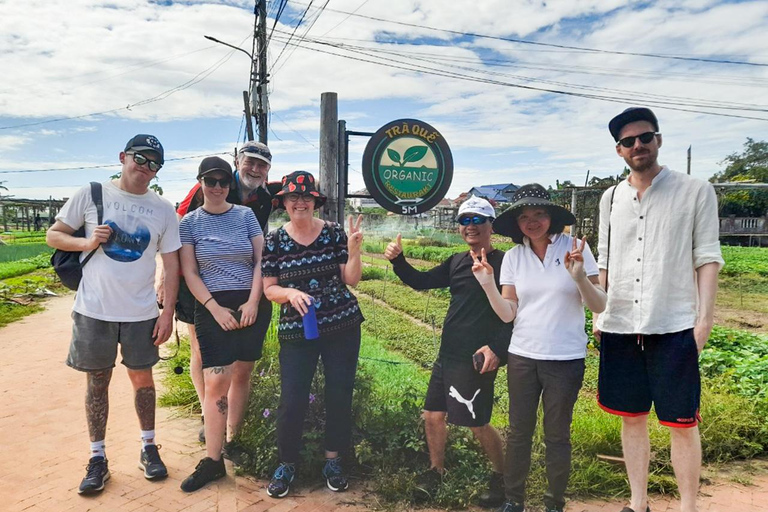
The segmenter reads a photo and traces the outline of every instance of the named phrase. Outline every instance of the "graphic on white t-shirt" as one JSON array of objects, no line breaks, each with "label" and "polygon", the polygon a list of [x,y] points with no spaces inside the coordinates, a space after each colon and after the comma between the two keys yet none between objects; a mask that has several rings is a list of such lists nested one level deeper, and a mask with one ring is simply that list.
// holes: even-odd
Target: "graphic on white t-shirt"
[{"label": "graphic on white t-shirt", "polygon": [[473,402],[481,390],[477,389],[473,396],[470,400],[464,399],[454,386],[449,387],[449,395],[458,401],[466,406],[468,410],[471,414],[473,419],[477,418],[473,409]]},{"label": "graphic on white t-shirt", "polygon": [[151,239],[151,234],[149,229],[144,223],[139,223],[131,230],[128,228],[123,229],[114,221],[108,220],[104,222],[112,228],[112,234],[107,243],[102,245],[103,250],[106,255],[113,260],[120,262],[132,262],[138,260],[148,247]]}]

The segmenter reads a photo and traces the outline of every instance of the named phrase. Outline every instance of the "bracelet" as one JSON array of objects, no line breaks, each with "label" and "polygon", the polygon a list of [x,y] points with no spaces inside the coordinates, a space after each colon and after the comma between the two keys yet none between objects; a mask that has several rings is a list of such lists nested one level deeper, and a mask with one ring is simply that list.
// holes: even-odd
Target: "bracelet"
[{"label": "bracelet", "polygon": [[214,297],[213,296],[209,297],[203,304],[202,303],[203,307],[205,307],[207,303],[211,301]]}]

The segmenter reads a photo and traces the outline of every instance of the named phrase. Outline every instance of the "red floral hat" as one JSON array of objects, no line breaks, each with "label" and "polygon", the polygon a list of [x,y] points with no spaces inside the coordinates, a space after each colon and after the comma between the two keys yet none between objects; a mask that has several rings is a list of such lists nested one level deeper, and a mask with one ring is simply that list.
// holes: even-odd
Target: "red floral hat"
[{"label": "red floral hat", "polygon": [[315,199],[315,209],[324,205],[328,197],[317,191],[316,182],[314,176],[308,172],[304,171],[294,171],[294,172],[282,178],[282,189],[275,194],[276,197],[272,200],[274,208],[284,208],[283,202],[281,196],[291,193],[312,195]]}]

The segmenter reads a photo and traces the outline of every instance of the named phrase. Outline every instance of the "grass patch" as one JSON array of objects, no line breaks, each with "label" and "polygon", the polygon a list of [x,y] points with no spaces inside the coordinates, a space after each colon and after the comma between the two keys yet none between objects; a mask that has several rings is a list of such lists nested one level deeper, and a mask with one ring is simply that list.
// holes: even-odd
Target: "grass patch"
[{"label": "grass patch", "polygon": [[31,258],[40,254],[52,254],[54,250],[44,243],[34,242],[36,243],[5,245],[0,245],[0,263],[13,261]]},{"label": "grass patch", "polygon": [[725,264],[720,273],[729,276],[754,273],[759,275],[768,277],[768,248],[754,247],[726,246],[722,246],[721,248]]},{"label": "grass patch", "polygon": [[9,261],[0,263],[0,280],[12,277],[24,275],[38,269],[50,267],[50,252],[32,257],[15,261]]},{"label": "grass patch", "polygon": [[27,305],[17,304],[9,299],[19,295],[28,297],[41,289],[46,289],[61,294],[69,291],[63,287],[51,268],[37,270],[15,277],[0,280],[0,326],[6,325],[43,309],[41,303],[43,299],[39,298],[34,298],[32,303]]},{"label": "grass patch", "polygon": [[370,296],[385,302],[390,306],[428,324],[434,319],[439,332],[450,302],[450,295],[439,290],[421,292],[412,289],[398,280],[393,282],[382,280],[367,280],[359,282],[356,289]]}]

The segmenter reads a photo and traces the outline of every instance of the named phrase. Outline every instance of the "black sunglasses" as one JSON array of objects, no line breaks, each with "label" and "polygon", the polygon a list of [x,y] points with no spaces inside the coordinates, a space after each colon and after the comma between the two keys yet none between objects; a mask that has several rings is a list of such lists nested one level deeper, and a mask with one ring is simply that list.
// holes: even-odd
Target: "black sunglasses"
[{"label": "black sunglasses", "polygon": [[619,140],[618,143],[619,144],[626,148],[630,148],[634,146],[637,138],[644,144],[649,144],[655,137],[658,133],[650,131],[636,136],[629,136]]},{"label": "black sunglasses", "polygon": [[483,224],[491,220],[489,217],[481,216],[477,215],[472,217],[466,216],[462,217],[458,219],[458,223],[463,226],[467,226],[471,224],[478,225]]},{"label": "black sunglasses", "polygon": [[227,177],[218,179],[210,177],[203,177],[202,179],[205,185],[210,188],[214,188],[218,183],[221,188],[226,188],[230,187],[231,183],[231,178]]},{"label": "black sunglasses", "polygon": [[131,154],[135,163],[141,166],[148,163],[148,168],[153,172],[159,171],[162,165],[147,158],[147,157],[140,153],[130,152],[126,154]]}]

